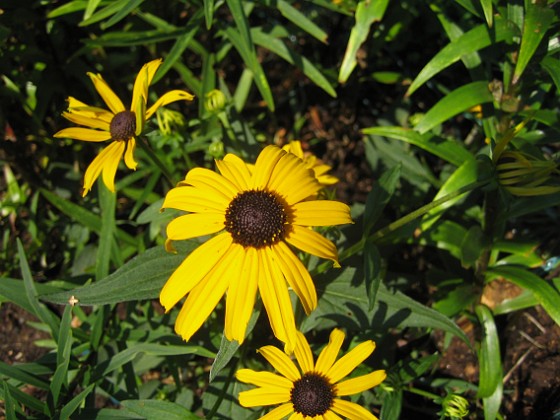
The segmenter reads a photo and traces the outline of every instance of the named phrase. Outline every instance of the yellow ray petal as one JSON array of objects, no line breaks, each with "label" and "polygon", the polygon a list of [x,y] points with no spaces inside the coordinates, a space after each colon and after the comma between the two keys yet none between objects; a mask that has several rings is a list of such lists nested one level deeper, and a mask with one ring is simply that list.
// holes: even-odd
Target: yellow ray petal
[{"label": "yellow ray petal", "polygon": [[332,242],[316,232],[308,228],[296,225],[292,225],[292,231],[286,236],[285,240],[293,246],[303,251],[319,257],[332,260],[335,267],[340,267],[338,260],[338,254],[336,246]]},{"label": "yellow ray petal", "polygon": [[88,71],[88,75],[94,84],[95,88],[111,111],[116,114],[125,110],[125,107],[120,99],[113,91],[108,85],[100,74],[95,74]]},{"label": "yellow ray petal", "polygon": [[215,195],[209,196],[208,191],[189,186],[177,187],[172,189],[167,193],[161,209],[172,208],[185,211],[198,213],[207,212],[214,212],[222,215],[224,223],[225,221],[225,211],[229,203],[223,196],[217,196]]},{"label": "yellow ray petal", "polygon": [[290,391],[282,388],[265,388],[258,388],[247,391],[239,392],[239,403],[244,407],[254,407],[272,405],[286,403],[290,398]]},{"label": "yellow ray petal", "polygon": [[[304,415],[298,412],[294,412],[289,418],[288,420],[307,420],[310,418]],[[321,420],[321,417],[317,416],[313,417],[310,419],[317,420]]]},{"label": "yellow ray petal", "polygon": [[287,403],[277,407],[268,413],[261,417],[260,416],[260,420],[276,420],[285,418],[287,416],[293,412],[293,404],[291,403]]},{"label": "yellow ray petal", "polygon": [[317,296],[314,284],[308,271],[298,258],[289,248],[284,242],[278,242],[273,248],[277,255],[282,272],[287,282],[297,295],[302,303],[305,311],[308,316],[311,311],[315,309],[317,305]]},{"label": "yellow ray petal", "polygon": [[[118,166],[123,155],[125,148],[125,143],[121,141],[114,141],[105,148],[103,152],[106,152],[105,162],[103,166],[102,173],[102,178],[105,185],[110,191],[115,192],[115,178]],[[87,171],[86,176],[87,178]]]},{"label": "yellow ray petal", "polygon": [[272,173],[276,165],[282,156],[287,153],[275,146],[269,145],[261,151],[256,161],[251,180],[251,189],[264,189],[268,183]]},{"label": "yellow ray petal", "polygon": [[317,180],[315,179],[313,171],[305,167],[301,159],[292,154],[287,153],[283,156],[274,169],[267,184],[268,189],[279,193],[286,201],[290,206],[316,193],[321,187]]},{"label": "yellow ray petal", "polygon": [[295,140],[291,141],[282,147],[282,149],[297,156],[298,158],[303,159],[304,157],[303,148],[302,150],[301,142],[298,140]]},{"label": "yellow ray petal", "polygon": [[351,420],[378,420],[378,418],[361,406],[352,402],[336,398],[333,401],[333,405],[331,408],[333,411]]},{"label": "yellow ray petal", "polygon": [[134,153],[136,145],[136,139],[133,137],[126,142],[126,147],[124,156],[124,160],[125,164],[129,169],[136,170],[137,164],[137,163],[134,158]]},{"label": "yellow ray petal", "polygon": [[102,120],[109,124],[114,116],[115,115],[111,112],[102,108],[90,106],[80,101],[73,97],[68,97],[68,111],[73,114],[78,114],[83,116]]},{"label": "yellow ray petal", "polygon": [[328,411],[323,414],[323,419],[326,420],[342,420],[342,418],[329,409]]},{"label": "yellow ray petal", "polygon": [[284,377],[271,372],[263,371],[256,371],[249,369],[241,369],[236,372],[236,378],[240,381],[245,383],[249,383],[261,387],[265,387],[284,388],[289,391],[293,388],[293,383],[288,379]]},{"label": "yellow ray petal", "polygon": [[173,90],[166,93],[157,100],[146,112],[146,117],[145,115],[146,120],[150,118],[157,110],[157,109],[170,103],[175,102],[181,100],[191,101],[194,99],[194,95],[182,90]]},{"label": "yellow ray petal", "polygon": [[216,213],[195,213],[180,216],[172,220],[167,226],[166,232],[169,240],[184,240],[206,235],[210,235],[224,229],[223,217]]},{"label": "yellow ray petal", "polygon": [[211,189],[214,195],[219,195],[228,200],[228,204],[239,192],[239,189],[230,181],[221,175],[215,172],[205,168],[201,168],[197,167],[190,170],[187,174],[184,182],[198,188]]},{"label": "yellow ray petal", "polygon": [[315,201],[306,201],[297,203],[292,206],[293,214],[293,223],[297,225],[306,226],[328,226],[352,223],[350,215],[350,208],[345,204],[341,202],[326,200],[317,200]]},{"label": "yellow ray petal", "polygon": [[99,129],[109,133],[110,131],[110,124],[107,122],[98,118],[91,117],[80,113],[64,112],[63,111],[62,116],[68,120],[76,124],[96,129]]},{"label": "yellow ray petal", "polygon": [[138,106],[138,102],[141,100],[145,102],[147,101],[148,93],[148,88],[151,83],[154,76],[157,70],[162,63],[162,59],[157,59],[145,64],[139,72],[135,80],[131,105],[131,110],[135,110]]},{"label": "yellow ray petal", "polygon": [[330,335],[329,342],[321,352],[317,360],[315,371],[322,374],[326,376],[327,373],[333,365],[339,352],[343,342],[345,335],[342,331],[338,329],[334,329]]},{"label": "yellow ray petal", "polygon": [[293,382],[301,378],[301,375],[293,361],[284,353],[276,347],[268,345],[270,346],[261,347],[258,351],[279,373],[292,382]]},{"label": "yellow ray petal", "polygon": [[266,247],[259,250],[259,259],[262,265],[259,280],[259,291],[269,319],[270,324],[274,333],[277,338],[285,343],[287,352],[292,353],[295,347],[297,339],[294,315],[290,297],[287,288],[286,281],[278,265],[278,262],[274,252],[270,248]]},{"label": "yellow ray petal", "polygon": [[194,288],[189,293],[175,323],[175,331],[182,336],[183,339],[188,341],[192,336],[202,325],[214,309],[225,293],[232,279],[229,270],[233,263],[235,265],[242,252],[242,247],[230,246],[222,258]]},{"label": "yellow ray petal", "polygon": [[[118,154],[119,150],[119,142],[112,142],[111,144],[101,151],[91,163],[88,167],[84,176],[84,190],[82,195],[85,196],[91,189],[94,183],[106,166],[114,159],[115,150]],[[117,163],[118,166],[118,160]]]},{"label": "yellow ray petal", "polygon": [[232,240],[230,234],[222,234],[208,240],[197,248],[184,260],[167,281],[160,293],[160,301],[164,308],[168,311],[182,298],[188,293],[203,279],[218,262],[230,247]]},{"label": "yellow ray petal", "polygon": [[[232,278],[227,295],[225,321],[225,335],[228,340],[236,340],[241,344],[244,340],[248,323],[253,312],[256,295],[258,280],[260,275],[258,257],[256,249],[249,247],[242,252],[243,256],[239,257],[240,263],[236,268],[232,267],[228,273]],[[235,268],[239,269],[234,273]]]},{"label": "yellow ray petal", "polygon": [[384,381],[387,376],[385,370],[378,370],[365,375],[359,376],[336,384],[336,396],[344,396],[357,394],[374,387],[378,385]]},{"label": "yellow ray petal", "polygon": [[232,154],[227,154],[223,160],[216,160],[216,165],[218,169],[223,176],[234,184],[239,191],[243,191],[248,190],[251,176],[246,164],[238,157]]},{"label": "yellow ray petal", "polygon": [[330,382],[335,383],[346,376],[367,358],[372,354],[375,349],[375,342],[368,340],[358,345],[337,361],[329,370],[325,375],[332,381]]},{"label": "yellow ray petal", "polygon": [[111,139],[111,135],[110,132],[90,129],[78,127],[71,127],[60,130],[52,136],[59,138],[69,138],[84,141],[97,142],[101,142],[106,141]]},{"label": "yellow ray petal", "polygon": [[304,335],[299,331],[297,333],[298,336],[295,351],[295,355],[299,365],[301,369],[304,374],[310,372],[314,370],[314,364],[313,355],[310,347]]}]

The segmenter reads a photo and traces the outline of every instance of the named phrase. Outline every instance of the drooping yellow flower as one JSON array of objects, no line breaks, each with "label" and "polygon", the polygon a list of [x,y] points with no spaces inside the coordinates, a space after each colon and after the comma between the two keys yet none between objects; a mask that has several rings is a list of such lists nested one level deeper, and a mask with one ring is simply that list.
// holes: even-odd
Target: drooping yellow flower
[{"label": "drooping yellow flower", "polygon": [[83,127],[65,128],[56,133],[53,137],[64,138],[70,138],[83,141],[96,142],[112,141],[109,145],[103,149],[87,168],[84,179],[84,186],[83,197],[89,192],[101,173],[103,181],[109,190],[114,191],[114,180],[118,165],[124,153],[124,162],[129,169],[135,170],[137,165],[134,156],[136,141],[135,137],[141,133],[147,120],[155,113],[157,109],[170,103],[181,100],[193,101],[194,95],[182,90],[173,90],[166,93],[147,109],[148,88],[157,70],[162,62],[161,58],[145,64],[136,77],[133,89],[133,94],[130,108],[126,108],[123,103],[108,85],[100,74],[87,73],[109,110],[90,106],[72,97],[68,97],[68,110],[61,115],[70,121]]},{"label": "drooping yellow flower", "polygon": [[317,179],[322,186],[327,186],[335,184],[340,181],[338,178],[327,173],[332,169],[331,166],[325,164],[312,153],[304,153],[300,140],[294,140],[283,146],[283,150],[294,154],[303,160],[306,167],[313,170]]},{"label": "drooping yellow flower", "polygon": [[385,380],[386,374],[384,370],[374,371],[368,374],[341,381],[375,351],[375,343],[370,340],[359,344],[337,361],[336,360],[345,336],[341,330],[335,328],[331,333],[329,342],[322,351],[315,364],[310,347],[304,335],[299,331],[295,354],[299,369],[289,356],[273,346],[262,347],[259,351],[276,370],[278,374],[265,371],[256,371],[249,369],[242,369],[236,372],[237,380],[258,386],[252,390],[240,392],[239,397],[240,404],[245,407],[255,407],[281,404],[260,419],[277,420],[290,416],[289,419],[340,419],[339,415],[354,420],[365,420],[378,419],[369,411],[355,403],[339,398],[343,396],[354,395],[376,386]]},{"label": "drooping yellow flower", "polygon": [[187,294],[185,302],[176,320],[175,329],[186,341],[198,330],[226,292],[225,335],[229,340],[243,341],[258,289],[274,334],[292,351],[296,342],[296,328],[288,286],[297,294],[307,314],[317,306],[316,291],[309,272],[288,245],[322,258],[330,259],[338,266],[336,245],[313,230],[309,226],[325,226],[351,223],[348,205],[335,201],[310,199],[321,187],[310,170],[306,168],[301,159],[274,146],[268,146],[261,152],[252,168],[237,156],[230,154],[215,162],[221,174],[204,168],[195,168],[189,171],[184,181],[166,195],[163,208],[172,208],[190,212],[171,221],[167,228],[167,249],[172,241],[219,233],[192,252],[170,277],[160,293],[160,300],[167,312]]}]

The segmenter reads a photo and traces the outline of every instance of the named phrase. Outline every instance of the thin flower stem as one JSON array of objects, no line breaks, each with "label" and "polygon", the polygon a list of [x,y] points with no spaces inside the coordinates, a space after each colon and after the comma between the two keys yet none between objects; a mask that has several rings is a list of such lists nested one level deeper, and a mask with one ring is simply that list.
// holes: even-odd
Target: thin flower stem
[{"label": "thin flower stem", "polygon": [[142,136],[137,136],[137,143],[141,149],[145,152],[152,161],[162,172],[165,177],[169,182],[171,186],[175,186],[177,182],[174,180],[172,175],[168,168],[159,158],[150,147],[146,139]]}]

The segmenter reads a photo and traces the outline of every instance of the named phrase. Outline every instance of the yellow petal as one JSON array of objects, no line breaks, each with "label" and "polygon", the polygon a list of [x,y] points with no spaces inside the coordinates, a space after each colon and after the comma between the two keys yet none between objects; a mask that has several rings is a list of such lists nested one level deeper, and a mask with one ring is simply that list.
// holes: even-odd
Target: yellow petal
[{"label": "yellow petal", "polygon": [[230,181],[221,175],[215,172],[205,168],[198,168],[191,169],[186,175],[184,183],[189,184],[195,187],[207,189],[214,195],[223,197],[225,199],[229,202],[239,193],[239,189]]},{"label": "yellow petal", "polygon": [[[131,110],[135,110],[137,108],[140,101],[144,102],[144,107],[148,97],[148,88],[151,83],[154,76],[157,70],[162,63],[162,59],[157,59],[143,65],[136,78],[134,83],[132,100],[131,105]],[[140,115],[144,118],[144,112]]]},{"label": "yellow petal", "polygon": [[98,119],[104,121],[109,124],[112,120],[115,115],[111,112],[102,108],[90,106],[80,101],[73,97],[68,97],[68,111],[74,114],[78,114],[86,117]]},{"label": "yellow petal", "polygon": [[245,383],[249,383],[261,387],[265,387],[284,388],[289,391],[293,388],[293,383],[288,379],[284,377],[271,372],[263,371],[256,371],[249,369],[241,369],[236,372],[236,378],[240,381]]},{"label": "yellow petal", "polygon": [[230,246],[219,262],[215,264],[208,274],[194,287],[188,295],[175,323],[175,331],[182,336],[183,339],[188,341],[192,336],[202,325],[214,309],[223,296],[232,280],[235,280],[229,271],[232,264],[236,264],[243,251],[242,247],[238,246]]},{"label": "yellow petal", "polygon": [[[242,255],[239,259],[239,265],[231,267],[228,273],[232,278],[227,295],[225,321],[225,335],[228,340],[235,340],[241,344],[244,340],[248,323],[253,312],[257,289],[258,279],[260,275],[259,270],[258,254],[255,248],[250,247],[243,250]],[[241,245],[231,245],[240,247],[242,249]]]},{"label": "yellow petal", "polygon": [[[104,183],[109,190],[113,192],[115,191],[115,178],[118,166],[120,162],[124,152],[125,148],[125,143],[121,141],[114,141],[103,150],[107,153],[105,159],[105,163],[103,167],[102,174],[102,178]],[[87,171],[86,176],[87,178]]]},{"label": "yellow petal", "polygon": [[[119,142],[113,142],[100,152],[88,167],[84,176],[84,190],[82,195],[85,196],[91,189],[94,183],[101,173],[102,171],[105,172],[105,168],[109,165],[113,165],[116,173],[115,161],[115,155],[122,154],[122,149],[125,147]],[[117,159],[116,166],[120,159],[120,155]],[[114,184],[112,191],[114,191]],[[114,173],[113,178],[114,180]]]},{"label": "yellow petal", "polygon": [[370,373],[366,375],[359,376],[336,384],[336,396],[344,396],[357,394],[374,387],[378,385],[384,381],[387,375],[384,370],[379,370]]},{"label": "yellow petal", "polygon": [[326,420],[342,420],[342,418],[329,409],[328,411],[323,414],[323,419]]},{"label": "yellow petal", "polygon": [[239,191],[243,191],[248,190],[251,177],[251,175],[247,166],[240,158],[232,154],[227,154],[223,160],[216,160],[216,165],[221,174],[235,185]]},{"label": "yellow petal", "polygon": [[69,138],[84,141],[97,142],[101,142],[106,141],[111,139],[111,133],[106,131],[102,131],[84,128],[78,127],[69,127],[61,130],[54,134],[54,137],[59,138]]},{"label": "yellow petal", "polygon": [[313,355],[310,347],[304,335],[299,330],[297,333],[297,342],[295,350],[295,355],[299,365],[301,369],[304,374],[310,372],[314,370],[314,364]]},{"label": "yellow petal", "polygon": [[91,79],[94,84],[95,88],[111,111],[116,114],[125,110],[125,108],[122,102],[119,98],[108,85],[104,80],[100,74],[95,74],[88,72],[87,74]]},{"label": "yellow petal", "polygon": [[137,164],[137,163],[134,158],[134,153],[136,145],[136,139],[133,137],[126,142],[126,147],[124,156],[124,160],[125,164],[129,169],[136,170]]},{"label": "yellow petal", "polygon": [[224,228],[223,217],[215,213],[195,213],[180,216],[171,221],[167,226],[167,236],[169,240],[184,240],[212,234],[220,231]]},{"label": "yellow petal", "polygon": [[187,186],[173,188],[167,193],[161,209],[170,208],[191,212],[200,213],[213,212],[222,215],[223,221],[225,223],[225,211],[230,202],[222,196],[213,195],[209,197],[208,191],[188,186]]},{"label": "yellow petal", "polygon": [[290,286],[299,298],[303,305],[305,312],[308,314],[317,307],[317,295],[315,287],[310,275],[306,268],[299,259],[289,248],[284,242],[280,242],[273,247],[276,252],[283,275]]},{"label": "yellow petal", "polygon": [[285,240],[291,245],[303,251],[319,257],[332,260],[335,267],[340,267],[338,260],[338,254],[336,246],[332,242],[316,232],[308,228],[296,225],[292,225],[292,231],[286,236]]},{"label": "yellow petal", "polygon": [[[298,412],[294,412],[289,418],[288,420],[307,420],[310,418],[302,414]],[[313,417],[311,417],[312,420],[321,420],[321,417],[317,416]]]},{"label": "yellow petal", "polygon": [[181,100],[191,101],[194,99],[194,95],[182,90],[173,90],[166,93],[157,100],[146,112],[145,119],[149,119],[157,110],[157,109],[170,103],[175,102]]},{"label": "yellow petal", "polygon": [[375,342],[368,340],[358,345],[337,361],[326,374],[333,384],[337,382],[346,376],[367,358],[372,354],[375,349]]},{"label": "yellow petal", "polygon": [[279,373],[292,382],[296,381],[302,377],[296,366],[290,358],[283,352],[277,348],[271,345],[267,346],[261,347],[258,351]]},{"label": "yellow petal", "polygon": [[259,289],[262,300],[268,316],[271,327],[276,337],[286,344],[286,348],[289,353],[293,352],[297,339],[293,309],[286,282],[278,264],[277,258],[274,253],[270,248],[266,247],[259,250],[259,258],[262,265],[261,272],[259,279]]},{"label": "yellow petal", "polygon": [[287,143],[289,144],[284,145],[282,149],[297,156],[298,158],[303,159],[304,157],[303,148],[302,150],[301,142],[298,140],[294,140]]},{"label": "yellow petal", "polygon": [[181,264],[175,271],[168,280],[160,293],[160,301],[164,308],[168,311],[182,298],[188,293],[201,281],[220,260],[230,247],[232,240],[230,234],[222,234],[208,240],[193,251]]},{"label": "yellow petal", "polygon": [[305,167],[302,160],[293,154],[287,153],[277,163],[273,170],[269,181],[266,185],[268,190],[275,191],[283,197],[290,206],[316,193],[321,187],[317,180],[315,179],[313,171]]},{"label": "yellow petal", "polygon": [[272,405],[285,403],[290,400],[290,392],[288,389],[267,387],[268,388],[258,388],[247,391],[239,392],[239,403],[244,407],[254,407]]},{"label": "yellow petal", "polygon": [[91,117],[78,113],[67,112],[63,112],[62,116],[68,120],[76,124],[81,125],[92,128],[102,130],[106,132],[110,132],[110,124],[103,120],[96,118]]},{"label": "yellow petal", "polygon": [[329,342],[322,351],[319,356],[316,364],[315,371],[326,376],[327,372],[330,370],[334,363],[339,352],[345,337],[345,335],[342,331],[338,329],[334,329],[330,335]]},{"label": "yellow petal", "polygon": [[281,158],[281,157],[287,153],[277,147],[272,145],[269,145],[262,150],[259,155],[255,164],[251,181],[251,189],[264,189],[268,183],[272,173],[276,165]]},{"label": "yellow petal", "polygon": [[297,225],[308,226],[328,226],[352,223],[350,215],[350,208],[345,204],[341,202],[325,200],[318,200],[316,201],[306,201],[297,203],[292,206],[293,214],[293,223]]},{"label": "yellow petal", "polygon": [[286,403],[274,409],[260,418],[260,420],[275,420],[282,419],[289,415],[289,414],[293,413],[293,404],[291,403]]},{"label": "yellow petal", "polygon": [[343,400],[341,399],[335,398],[332,405],[331,409],[335,412],[351,420],[377,420],[379,419],[370,412],[361,406],[352,402]]}]

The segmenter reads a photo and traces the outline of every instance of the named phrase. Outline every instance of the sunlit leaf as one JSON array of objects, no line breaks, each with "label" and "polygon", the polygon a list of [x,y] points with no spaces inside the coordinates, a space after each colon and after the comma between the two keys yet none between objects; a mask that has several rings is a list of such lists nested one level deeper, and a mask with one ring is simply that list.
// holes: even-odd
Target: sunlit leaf
[{"label": "sunlit leaf", "polygon": [[476,314],[483,330],[478,356],[479,360],[479,383],[477,397],[482,398],[490,397],[494,393],[501,382],[503,373],[501,359],[498,331],[491,312],[489,308],[483,305],[478,305],[475,309]]}]

